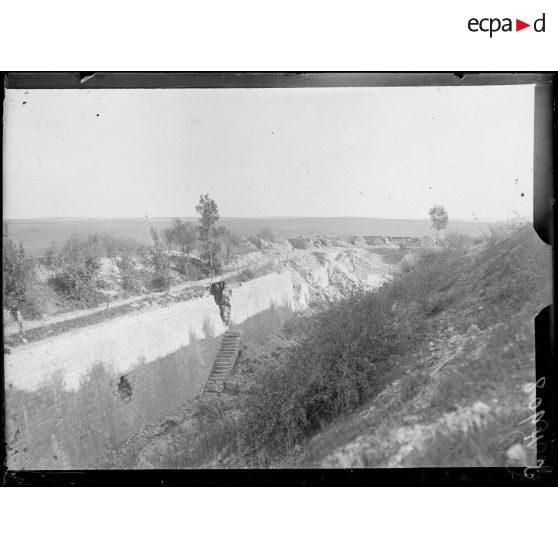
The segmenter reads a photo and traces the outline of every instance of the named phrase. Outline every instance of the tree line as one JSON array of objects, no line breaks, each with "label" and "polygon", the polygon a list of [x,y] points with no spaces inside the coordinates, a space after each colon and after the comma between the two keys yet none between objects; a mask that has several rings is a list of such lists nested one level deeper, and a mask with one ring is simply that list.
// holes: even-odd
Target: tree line
[{"label": "tree line", "polygon": [[222,272],[223,266],[244,249],[244,240],[228,228],[217,225],[220,217],[217,203],[207,194],[203,194],[195,208],[198,215],[198,223],[175,218],[168,227],[160,229],[150,228],[152,244],[148,248],[137,241],[101,234],[90,234],[85,237],[73,234],[60,248],[54,243],[44,253],[37,257],[30,256],[21,244],[17,246],[5,231],[3,242],[3,295],[4,307],[16,316],[18,310],[28,319],[40,314],[40,302],[34,292],[35,269],[38,264],[51,271],[48,284],[57,295],[75,307],[93,306],[105,300],[107,291],[110,287],[102,272],[103,258],[112,258],[117,270],[119,287],[127,294],[167,290],[174,280],[179,281],[195,280]]},{"label": "tree line", "polygon": [[[111,258],[116,266],[119,286],[125,295],[168,290],[174,279],[178,281],[196,280],[221,273],[224,265],[236,255],[246,250],[249,243],[234,232],[219,224],[220,217],[217,203],[207,194],[201,195],[195,209],[198,214],[198,223],[174,218],[169,227],[158,229],[151,227],[150,231],[152,243],[149,248],[133,240],[117,238],[110,235],[94,234],[83,238],[74,234],[59,248],[54,244],[39,257],[34,258],[27,253],[21,244],[17,246],[5,231],[3,241],[3,305],[15,318],[18,310],[25,318],[32,318],[41,314],[41,300],[33,288],[35,284],[35,269],[38,263],[51,271],[47,284],[61,299],[72,307],[86,307],[98,304],[105,300],[111,285],[102,272],[102,258]],[[429,212],[433,227],[436,231],[436,244],[439,245],[439,233],[447,226],[448,216],[444,206],[435,205]],[[265,228],[255,238],[272,242],[275,238],[274,233]]]}]

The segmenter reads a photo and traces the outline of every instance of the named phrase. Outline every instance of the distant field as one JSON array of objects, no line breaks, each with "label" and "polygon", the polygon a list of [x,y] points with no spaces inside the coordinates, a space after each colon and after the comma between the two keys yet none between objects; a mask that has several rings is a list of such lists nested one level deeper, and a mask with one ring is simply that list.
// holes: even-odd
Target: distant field
[{"label": "distant field", "polygon": [[[287,237],[302,234],[318,234],[326,236],[363,235],[411,236],[420,237],[432,233],[429,220],[408,220],[368,218],[221,218],[220,223],[236,231],[241,235],[250,236],[265,228],[273,230],[279,236]],[[33,219],[3,220],[8,226],[8,235],[17,243],[21,242],[30,253],[37,253],[48,248],[53,241],[59,244],[74,233],[95,233],[110,234],[117,237],[129,238],[145,243],[150,243],[150,227],[162,228],[168,226],[172,218],[149,218],[73,219],[61,218],[59,219]],[[457,221],[450,221],[447,231],[457,231],[477,235],[487,228],[488,223]]]}]

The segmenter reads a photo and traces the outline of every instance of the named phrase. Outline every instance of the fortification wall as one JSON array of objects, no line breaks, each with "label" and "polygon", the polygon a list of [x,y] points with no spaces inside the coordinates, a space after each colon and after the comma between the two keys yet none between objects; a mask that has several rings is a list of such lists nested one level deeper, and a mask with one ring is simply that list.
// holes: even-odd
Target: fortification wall
[{"label": "fortification wall", "polygon": [[[8,467],[12,469],[53,469],[86,468],[102,453],[138,430],[146,423],[171,411],[178,405],[201,394],[225,330],[216,304],[211,294],[201,298],[174,304],[167,307],[122,316],[102,323],[68,332],[52,338],[16,347],[5,357],[5,390]],[[290,274],[271,274],[232,288],[231,322],[242,329],[246,339],[260,339],[277,329],[298,305]]]}]

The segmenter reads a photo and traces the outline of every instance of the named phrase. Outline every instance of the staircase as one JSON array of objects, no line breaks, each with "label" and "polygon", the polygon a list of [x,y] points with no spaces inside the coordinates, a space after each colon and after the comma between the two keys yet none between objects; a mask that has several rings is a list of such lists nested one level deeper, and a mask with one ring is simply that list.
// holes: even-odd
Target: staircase
[{"label": "staircase", "polygon": [[226,378],[231,371],[236,361],[239,352],[241,331],[230,329],[225,332],[220,349],[218,353],[212,369],[205,386],[204,392],[215,393],[219,393],[223,391],[223,385]]}]

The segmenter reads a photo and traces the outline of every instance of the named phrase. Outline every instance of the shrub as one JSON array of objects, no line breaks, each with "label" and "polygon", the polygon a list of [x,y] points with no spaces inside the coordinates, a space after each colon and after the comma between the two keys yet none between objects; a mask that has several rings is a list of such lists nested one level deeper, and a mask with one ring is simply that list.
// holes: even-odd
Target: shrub
[{"label": "shrub", "polygon": [[117,266],[120,272],[120,284],[123,290],[129,293],[133,294],[142,292],[145,288],[143,275],[137,264],[136,260],[129,253],[123,252],[115,260]]},{"label": "shrub", "polygon": [[460,251],[447,249],[443,250],[432,249],[434,250],[423,250],[410,265],[401,265],[401,271],[384,291],[384,296],[389,297],[400,311],[401,319],[419,326],[422,319],[433,315],[441,311],[448,302],[446,291],[455,279],[457,270],[467,257]]},{"label": "shrub", "polygon": [[51,269],[58,265],[58,251],[56,243],[53,241],[49,247],[40,255],[39,255],[37,259],[39,263]]},{"label": "shrub", "polygon": [[256,278],[256,274],[252,269],[248,268],[242,271],[237,275],[236,280],[240,282],[246,282]]},{"label": "shrub", "polygon": [[31,298],[29,291],[33,276],[34,262],[32,257],[27,255],[21,243],[18,249],[10,238],[4,238],[3,245],[3,305],[15,316],[18,310],[26,317],[32,317],[37,312]]},{"label": "shrub", "polygon": [[150,251],[150,260],[153,270],[151,280],[151,287],[156,291],[161,291],[169,288],[171,279],[170,260],[158,230],[152,227],[151,230],[151,234],[153,241],[153,245]]},{"label": "shrub", "polygon": [[75,235],[66,241],[59,256],[61,269],[49,282],[54,289],[66,298],[87,306],[100,302],[103,298],[96,288],[96,280],[100,267],[100,260],[101,252],[98,240],[91,236],[83,239]]},{"label": "shrub", "polygon": [[469,248],[474,244],[474,240],[471,236],[466,234],[453,231],[447,234],[445,238],[441,243],[444,248],[448,248],[454,250],[465,250]]},{"label": "shrub", "polygon": [[284,363],[266,370],[254,394],[242,428],[243,442],[248,447],[265,447],[263,454],[265,458],[283,454],[291,449],[305,437],[319,429],[322,424],[357,406],[379,388],[388,356],[397,350],[399,332],[393,326],[392,312],[386,299],[369,293],[357,292],[345,301],[334,303],[326,310],[315,315],[304,328],[302,342],[293,349]]},{"label": "shrub", "polygon": [[353,409],[385,387],[392,375],[390,357],[409,351],[422,342],[431,325],[428,318],[438,313],[448,305],[451,299],[447,291],[466,258],[459,250],[436,249],[419,252],[414,267],[396,276],[392,282],[376,292],[354,292],[346,299],[331,303],[308,319],[301,329],[302,342],[293,348],[283,363],[269,366],[263,373],[250,402],[249,409],[241,425],[243,448],[259,448],[258,458],[264,463],[289,452],[306,437],[320,430],[323,425]]},{"label": "shrub", "polygon": [[484,241],[490,246],[493,246],[505,239],[515,232],[527,226],[531,226],[526,219],[518,214],[515,215],[515,216],[509,219],[488,226],[488,231],[484,231],[483,236]]},{"label": "shrub", "polygon": [[[332,303],[309,318],[299,328],[300,342],[289,350],[282,360],[267,361],[260,372],[244,417],[238,422],[241,451],[246,455],[254,455],[259,465],[266,465],[290,452],[307,437],[323,429],[324,425],[352,410],[384,388],[400,371],[392,371],[393,357],[407,353],[423,343],[431,328],[447,327],[449,320],[457,331],[477,324],[481,329],[510,317],[521,309],[531,315],[534,302],[551,296],[543,286],[550,283],[550,254],[529,225],[516,230],[493,246],[489,246],[478,255],[470,254],[462,248],[462,242],[450,243],[446,247],[419,251],[413,266],[398,274],[392,281],[375,293],[356,292],[344,300]],[[403,378],[399,392],[403,402],[413,398],[430,378],[420,373]],[[474,385],[486,380],[487,366],[480,366]],[[505,345],[503,340],[513,337],[505,332],[495,347]],[[440,398],[455,401],[456,396],[443,392]],[[491,380],[500,385],[504,378],[492,375]],[[450,311],[441,320],[435,316],[446,309]],[[462,365],[470,370],[469,357]],[[489,344],[487,354],[496,354]],[[509,371],[508,362],[500,370]],[[454,384],[446,383],[445,388],[450,389]],[[461,394],[467,391],[461,386]]]},{"label": "shrub", "polygon": [[144,256],[146,251],[146,246],[136,240],[124,237],[115,236],[111,234],[96,234],[91,236],[91,241],[98,246],[99,255],[111,258],[116,258],[124,253],[137,256]]},{"label": "shrub", "polygon": [[177,247],[183,256],[187,258],[196,246],[198,238],[198,229],[193,223],[176,218],[175,218],[169,228],[164,229],[163,234],[166,241],[169,246],[173,245]]},{"label": "shrub", "polygon": [[169,276],[156,273],[152,275],[150,287],[153,291],[158,292],[165,291],[169,289],[171,285],[171,277],[169,273]]}]

